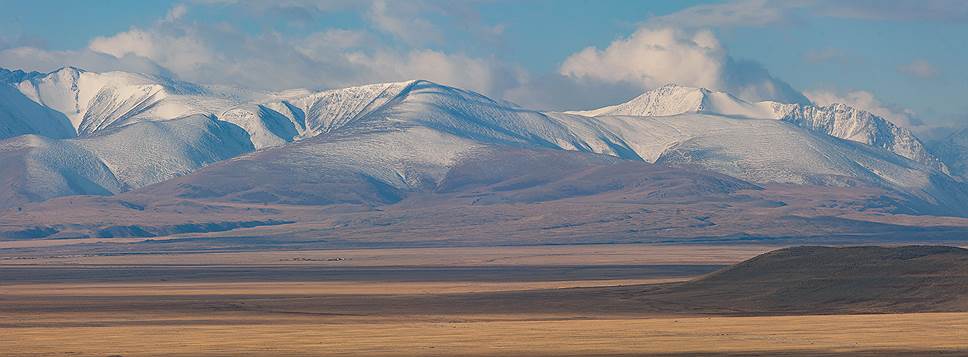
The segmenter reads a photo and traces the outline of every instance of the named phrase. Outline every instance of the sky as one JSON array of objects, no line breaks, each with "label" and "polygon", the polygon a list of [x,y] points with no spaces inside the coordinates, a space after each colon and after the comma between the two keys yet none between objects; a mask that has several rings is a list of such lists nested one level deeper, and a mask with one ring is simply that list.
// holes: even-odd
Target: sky
[{"label": "sky", "polygon": [[172,1],[152,0],[32,1],[0,0],[0,68],[48,71],[69,65],[95,71],[122,70],[169,76],[196,83],[279,90],[299,87],[321,89],[419,78],[468,89],[534,109],[551,110],[588,109],[622,102],[648,89],[669,83],[727,91],[745,99],[825,104],[840,102],[865,109],[925,135],[968,124],[968,70],[968,1],[946,0],[790,0],[786,1],[490,0],[479,1],[381,0],[198,0]]}]

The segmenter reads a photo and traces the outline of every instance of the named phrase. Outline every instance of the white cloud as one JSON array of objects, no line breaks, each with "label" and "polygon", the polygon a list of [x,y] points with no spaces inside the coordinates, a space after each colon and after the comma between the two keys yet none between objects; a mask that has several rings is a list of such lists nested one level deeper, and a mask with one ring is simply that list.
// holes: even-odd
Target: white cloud
[{"label": "white cloud", "polygon": [[163,21],[168,22],[174,22],[180,19],[187,14],[188,10],[187,6],[183,4],[178,4],[171,8],[166,15]]},{"label": "white cloud", "polygon": [[939,73],[938,69],[930,63],[925,60],[915,60],[910,63],[898,67],[898,71],[903,74],[913,77],[923,79],[929,79],[937,77]]},{"label": "white cloud", "polygon": [[315,88],[332,88],[379,82],[425,79],[501,97],[506,89],[517,86],[524,74],[518,69],[491,58],[479,58],[460,53],[453,53],[424,49],[399,49],[384,45],[367,32],[342,29],[332,29],[310,34],[301,38],[290,38],[274,33],[252,36],[236,30],[227,24],[206,25],[194,24],[180,24],[162,21],[149,28],[133,28],[115,35],[95,38],[86,49],[71,51],[49,51],[33,47],[22,47],[0,50],[0,66],[46,71],[69,65],[96,71],[124,70],[156,74],[176,74],[179,79],[205,84],[224,84],[272,90],[302,87]]},{"label": "white cloud", "polygon": [[184,0],[194,6],[237,6],[244,11],[251,10],[276,19],[311,19],[328,12],[351,9],[372,25],[359,29],[332,28],[298,37],[269,30],[255,35],[238,29],[229,21],[214,23],[181,21],[190,9],[186,5],[176,5],[151,25],[134,27],[122,32],[92,39],[87,48],[70,51],[50,51],[35,47],[0,48],[0,66],[46,71],[69,65],[96,71],[123,70],[176,76],[180,79],[203,84],[222,84],[273,90],[296,88],[332,88],[379,82],[425,79],[481,92],[489,96],[502,97],[507,90],[517,86],[528,77],[520,68],[490,57],[473,56],[463,53],[427,49],[423,45],[441,40],[442,33],[424,16],[429,12],[466,17],[467,31],[476,36],[499,37],[504,29],[501,25],[484,26],[468,6],[460,4],[382,1],[314,0],[257,0],[238,4],[233,0]]},{"label": "white cloud", "polygon": [[810,100],[819,105],[828,105],[836,103],[845,104],[849,106],[870,112],[900,126],[913,129],[924,124],[917,118],[917,114],[910,110],[897,108],[880,102],[872,93],[865,91],[852,91],[842,95],[833,91],[819,90],[803,92]]},{"label": "white cloud", "polygon": [[374,78],[397,80],[416,79],[425,79],[444,84],[485,93],[500,95],[506,90],[517,85],[524,77],[522,71],[493,60],[471,57],[461,54],[449,54],[432,50],[415,50],[405,54],[389,51],[382,51],[373,55],[357,54],[348,56],[350,62],[357,65]]},{"label": "white cloud", "polygon": [[968,2],[952,0],[885,1],[881,0],[854,0],[850,1],[836,0],[815,0],[808,2],[813,8],[813,13],[823,16],[858,19],[908,21],[948,21],[959,22],[968,21]]},{"label": "white cloud", "polygon": [[707,87],[717,87],[719,80],[725,53],[709,32],[701,32],[689,37],[681,31],[670,29],[653,30],[649,29],[641,29],[628,38],[612,42],[605,50],[589,47],[567,58],[561,66],[561,74],[579,78],[591,78],[611,82],[638,82],[648,87],[657,86],[668,83],[679,83]]},{"label": "white cloud", "polygon": [[192,33],[177,35],[168,34],[155,31],[149,31],[133,28],[128,31],[105,37],[98,37],[92,40],[89,45],[90,50],[111,55],[117,58],[121,58],[128,55],[140,56],[151,60],[175,72],[182,72],[195,70],[202,64],[210,63],[214,60],[215,55],[200,37]]},{"label": "white cloud", "polygon": [[101,72],[118,70],[169,76],[171,74],[168,70],[145,58],[136,56],[123,56],[119,58],[114,56],[86,49],[62,51],[50,51],[33,47],[18,47],[0,50],[0,67],[4,67],[22,70],[48,72],[66,66],[73,66],[93,71]]},{"label": "white cloud", "polygon": [[371,41],[367,32],[345,29],[331,29],[311,34],[302,40],[302,44],[312,47],[322,47],[332,49],[342,49],[359,47]]},{"label": "white cloud", "polygon": [[908,21],[940,21],[961,22],[968,21],[968,2],[951,0],[890,1],[878,0],[792,0],[782,1],[760,0],[736,0],[710,4],[696,5],[670,14],[649,19],[650,24],[661,26],[672,26],[683,28],[755,27],[799,22],[804,19],[804,15],[850,19]]},{"label": "white cloud", "polygon": [[690,7],[668,15],[654,17],[649,20],[650,24],[658,26],[673,26],[681,28],[705,28],[743,26],[765,26],[788,20],[789,9],[805,6],[805,2],[780,2],[764,0],[742,0],[711,4],[704,4]]},{"label": "white cloud", "polygon": [[968,18],[968,3],[949,0],[894,1],[874,0],[789,0],[785,1],[765,0],[733,0],[717,3],[696,5],[670,14],[649,19],[649,23],[653,25],[687,28],[757,27],[799,22],[804,19],[804,15],[852,19],[901,20],[954,20]]},{"label": "white cloud", "polygon": [[611,83],[633,83],[644,89],[671,83],[726,91],[750,100],[776,100],[786,102],[806,102],[805,98],[785,83],[772,77],[764,68],[755,62],[734,60],[711,32],[707,31],[690,32],[672,28],[658,28],[642,27],[628,37],[616,40],[603,50],[590,47],[568,57],[560,67],[560,74],[574,78],[595,80]]},{"label": "white cloud", "polygon": [[443,37],[437,28],[429,22],[417,15],[421,6],[421,2],[409,1],[397,1],[389,2],[379,0],[373,1],[366,16],[377,28],[398,38],[413,46],[428,43],[437,43],[442,41]]}]

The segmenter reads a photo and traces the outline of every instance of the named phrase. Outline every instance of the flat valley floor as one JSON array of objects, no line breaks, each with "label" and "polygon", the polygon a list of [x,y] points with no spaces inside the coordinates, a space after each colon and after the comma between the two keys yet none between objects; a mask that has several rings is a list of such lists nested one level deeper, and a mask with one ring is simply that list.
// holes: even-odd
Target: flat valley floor
[{"label": "flat valley floor", "polygon": [[586,245],[572,246],[287,251],[177,254],[77,255],[0,255],[0,356],[310,356],[333,355],[391,356],[460,356],[821,355],[968,355],[968,313],[752,316],[724,313],[712,314],[668,313],[670,304],[690,302],[628,300],[631,296],[653,284],[672,284],[696,277],[774,249],[769,246]]}]

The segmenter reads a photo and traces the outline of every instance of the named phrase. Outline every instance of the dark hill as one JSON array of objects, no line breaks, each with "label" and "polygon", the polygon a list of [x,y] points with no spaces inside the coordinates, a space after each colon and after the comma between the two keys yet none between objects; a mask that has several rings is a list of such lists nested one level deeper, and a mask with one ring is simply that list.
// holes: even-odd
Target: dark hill
[{"label": "dark hill", "polygon": [[653,302],[665,302],[676,305],[683,311],[696,311],[750,313],[843,313],[954,311],[968,311],[968,250],[954,247],[930,246],[866,247],[799,247],[782,249],[761,255],[691,282],[646,291],[641,298]]},{"label": "dark hill", "polygon": [[373,296],[363,299],[352,297],[337,297],[324,301],[327,307],[339,306],[341,313],[368,314],[414,314],[418,312],[437,314],[519,313],[540,314],[608,315],[625,316],[629,314],[658,315],[728,315],[739,316],[941,312],[968,312],[968,250],[954,247],[929,246],[879,247],[866,246],[841,248],[819,247],[799,247],[776,250],[688,282],[662,284],[437,295],[410,296],[403,305],[399,297]]}]

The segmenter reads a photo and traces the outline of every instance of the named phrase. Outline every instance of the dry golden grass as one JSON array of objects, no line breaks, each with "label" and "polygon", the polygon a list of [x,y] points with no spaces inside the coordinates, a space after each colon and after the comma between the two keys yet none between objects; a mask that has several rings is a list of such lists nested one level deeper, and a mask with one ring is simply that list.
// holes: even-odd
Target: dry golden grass
[{"label": "dry golden grass", "polygon": [[833,353],[865,352],[879,354],[901,351],[968,351],[968,313],[939,313],[933,314],[859,315],[759,317],[704,317],[546,320],[544,316],[517,316],[517,321],[461,321],[460,317],[452,316],[449,321],[401,321],[397,319],[329,323],[326,318],[311,319],[278,317],[273,319],[239,322],[213,320],[203,324],[183,324],[178,319],[131,325],[84,327],[0,328],[5,347],[0,352],[4,356],[80,355],[85,356],[207,356],[274,355],[297,356],[348,355],[373,356],[496,356],[681,354],[757,352],[771,354],[780,352]]},{"label": "dry golden grass", "polygon": [[[402,249],[124,256],[56,257],[19,262],[38,265],[0,265],[7,275],[37,273],[39,281],[0,285],[0,356],[455,356],[609,356],[725,354],[802,355],[968,354],[968,313],[944,313],[738,317],[688,314],[650,306],[629,296],[641,293],[643,287],[575,289],[555,289],[655,283],[683,280],[682,271],[643,271],[641,278],[560,280],[580,263],[604,266],[606,274],[613,264],[671,264],[726,263],[742,260],[768,247],[575,246],[551,247]],[[377,267],[455,266],[500,273],[501,280],[433,280],[453,277],[400,275],[398,280],[341,280],[331,265],[362,268]],[[61,280],[40,273],[53,269],[106,269],[95,265],[69,266],[75,264],[110,264],[124,279],[103,281]],[[216,270],[200,265],[188,271],[172,270],[173,282],[138,274],[139,264],[150,270],[154,264],[206,264],[231,268],[220,272],[231,279],[192,274]],[[267,266],[320,265],[308,270],[321,274],[315,281],[277,281],[263,278]],[[531,266],[554,266],[539,275],[515,276],[513,272]],[[506,270],[490,270],[493,266],[510,267]],[[254,280],[237,280],[240,274]]]},{"label": "dry golden grass", "polygon": [[[536,313],[508,313],[377,315],[337,315],[273,311],[270,301],[275,297],[357,294],[363,299],[374,294],[442,294],[497,291],[503,289],[545,289],[552,285],[593,286],[624,283],[620,281],[574,281],[566,282],[516,282],[504,284],[456,282],[396,282],[216,283],[61,283],[11,285],[0,287],[0,347],[0,356],[49,356],[54,355],[119,356],[325,356],[334,355],[387,356],[560,356],[723,353],[858,353],[873,354],[938,351],[968,352],[968,313],[744,317],[630,314]],[[220,300],[249,304],[247,309],[220,309]],[[259,300],[271,305],[259,306]]]},{"label": "dry golden grass", "polygon": [[600,287],[628,285],[654,284],[687,281],[687,277],[674,278],[587,280],[576,281],[498,282],[360,282],[356,281],[344,282],[272,282],[166,283],[98,283],[12,284],[0,286],[0,296],[10,297],[23,296],[83,296],[87,297],[100,296],[189,296],[198,295],[211,296],[242,295],[249,296],[268,295],[368,295],[427,294],[445,294],[487,292],[520,291],[543,289],[557,289],[581,287]]},{"label": "dry golden grass", "polygon": [[[77,264],[100,265],[191,265],[195,264],[214,265],[308,265],[331,266],[476,266],[499,265],[623,265],[646,264],[732,264],[777,248],[777,246],[759,245],[656,245],[634,244],[609,244],[605,245],[576,245],[492,247],[424,248],[313,250],[174,254],[101,255],[80,256],[76,255],[61,256],[53,255],[32,257],[0,256],[0,265],[22,265],[26,264],[61,265]],[[90,243],[90,239],[83,239],[77,242],[69,239],[58,240],[20,241],[0,242],[0,248],[21,247],[31,244],[48,246]],[[124,242],[145,240],[124,238]]]}]

